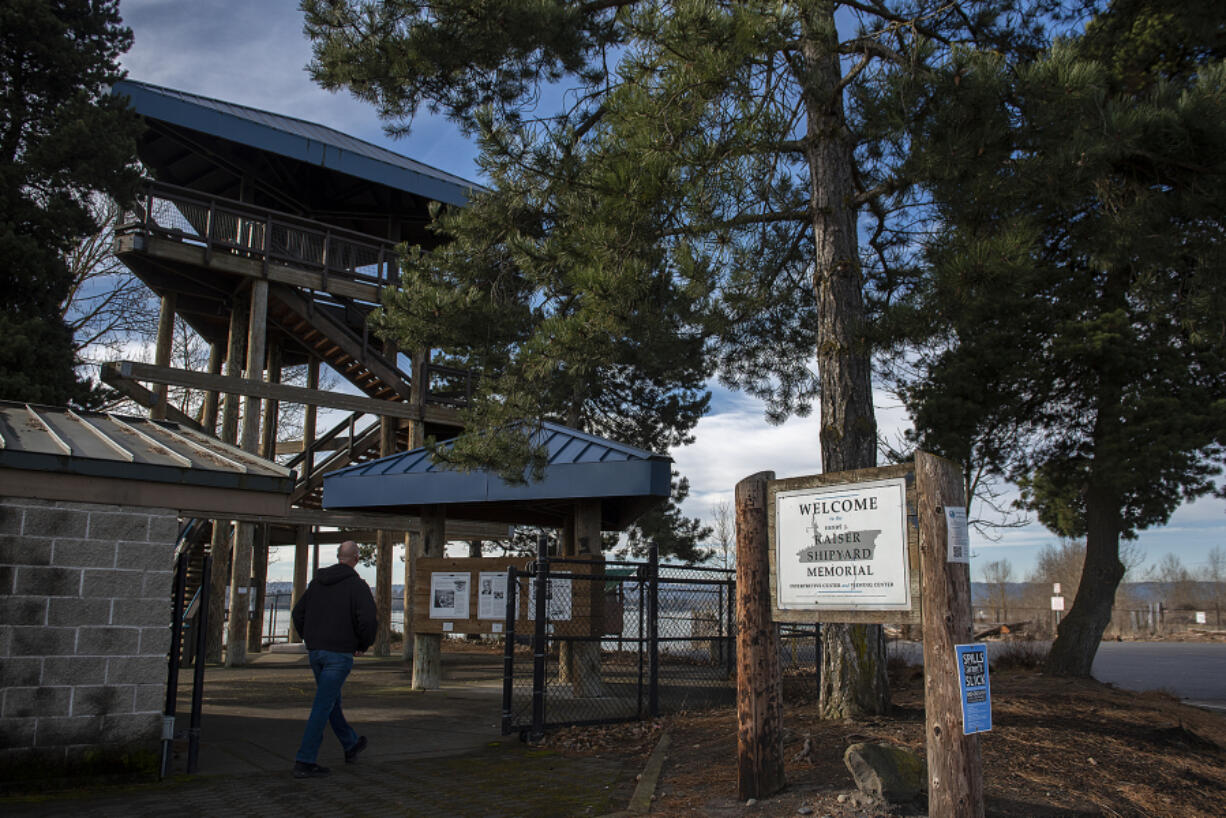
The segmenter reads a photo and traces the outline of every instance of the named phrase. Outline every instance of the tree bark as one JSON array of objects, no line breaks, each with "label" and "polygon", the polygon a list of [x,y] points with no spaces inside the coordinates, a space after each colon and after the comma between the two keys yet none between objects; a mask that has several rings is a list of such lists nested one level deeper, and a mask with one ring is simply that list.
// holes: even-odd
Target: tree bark
[{"label": "tree bark", "polygon": [[[1084,489],[1086,534],[1086,556],[1076,595],[1067,616],[1059,624],[1056,636],[1044,665],[1044,672],[1052,675],[1089,677],[1095,656],[1103,634],[1110,623],[1115,594],[1126,570],[1118,557],[1123,498],[1114,481],[1118,464],[1108,455],[1129,446],[1131,433],[1121,423],[1124,390],[1106,371],[1101,376],[1096,402],[1094,424],[1091,432],[1092,452],[1087,483]],[[1118,269],[1110,269],[1099,304],[1102,313],[1127,309],[1128,273]]]},{"label": "tree bark", "polygon": [[[835,3],[825,0],[813,4],[803,20],[804,73],[800,78],[807,119],[806,156],[809,164],[815,252],[813,280],[819,321],[817,357],[820,386],[820,442],[824,473],[876,466],[877,433],[872,399],[870,353],[867,340],[854,204],[853,150],[842,99]],[[820,709],[825,718],[852,718],[886,713],[890,705],[883,634],[880,626],[830,624],[823,627],[823,678]]]},{"label": "tree bark", "polygon": [[1085,562],[1072,608],[1058,626],[1057,636],[1044,663],[1044,672],[1051,675],[1089,677],[1095,656],[1103,634],[1110,623],[1115,594],[1126,570],[1119,558],[1120,518],[1120,500],[1113,492],[1101,486],[1091,486],[1087,492],[1086,505],[1087,529]]}]

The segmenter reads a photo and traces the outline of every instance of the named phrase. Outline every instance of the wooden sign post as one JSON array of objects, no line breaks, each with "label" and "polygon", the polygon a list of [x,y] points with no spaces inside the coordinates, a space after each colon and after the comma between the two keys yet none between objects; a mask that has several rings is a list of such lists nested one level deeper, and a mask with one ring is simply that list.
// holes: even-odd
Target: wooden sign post
[{"label": "wooden sign post", "polygon": [[780,791],[785,785],[782,733],[782,680],[777,645],[777,627],[772,618],[767,553],[770,549],[767,519],[767,486],[774,473],[762,472],[746,478],[737,484],[735,492],[737,562],[737,637],[738,797],[742,800],[765,797]]},{"label": "wooden sign post", "polygon": [[966,509],[965,492],[959,467],[950,461],[918,451],[915,460],[916,485],[919,498],[918,518],[922,573],[926,735],[930,815],[982,818],[984,811],[981,751],[978,734],[963,734],[958,662],[954,646],[971,641],[972,633],[969,562],[949,561],[947,508]]},{"label": "wooden sign post", "polygon": [[960,468],[952,462],[918,451],[914,463],[778,480],[769,471],[748,477],[737,485],[738,792],[741,799],[769,795],[784,787],[781,732],[781,677],[775,647],[777,622],[923,623],[930,815],[976,818],[984,815],[981,753],[977,736],[964,731],[956,645],[971,641],[970,579],[965,527],[965,497]]}]

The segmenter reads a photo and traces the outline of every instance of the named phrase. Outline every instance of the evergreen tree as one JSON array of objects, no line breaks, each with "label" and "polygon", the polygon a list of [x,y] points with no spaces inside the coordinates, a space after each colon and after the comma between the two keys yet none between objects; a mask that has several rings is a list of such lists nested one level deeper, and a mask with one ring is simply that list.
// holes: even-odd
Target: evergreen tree
[{"label": "evergreen tree", "polygon": [[[493,191],[439,224],[451,244],[407,264],[408,297],[388,305],[388,322],[401,337],[423,344],[443,316],[466,340],[486,339],[485,370],[495,372],[472,415],[476,429],[555,411],[559,391],[583,408],[610,394],[619,409],[636,405],[620,395],[646,396],[677,412],[658,431],[683,436],[696,419],[698,378],[714,364],[723,382],[764,398],[773,421],[820,405],[822,469],[835,471],[876,465],[876,439],[864,294],[867,280],[907,250],[910,242],[900,211],[909,204],[909,186],[896,172],[909,149],[897,126],[924,103],[923,75],[955,42],[976,41],[1009,51],[1033,41],[1033,10],[1046,2],[906,0],[713,3],[708,0],[616,0],[577,4],[556,0],[344,2],[305,0],[308,33],[315,39],[314,76],[327,88],[343,87],[376,104],[395,130],[406,130],[419,106],[447,113],[479,135]],[[877,627],[825,628],[823,711],[832,718],[883,712],[888,705],[882,632]],[[476,459],[529,457],[502,441],[477,440]],[[615,366],[638,389],[607,392],[602,373]],[[537,117],[537,108],[555,93],[561,110]],[[866,252],[859,247],[860,217],[870,222]]]},{"label": "evergreen tree", "polygon": [[[1212,490],[1226,439],[1226,223],[1226,65],[1215,61],[1140,82],[1136,66],[1151,70],[1163,61],[1143,58],[1134,41],[1104,48],[1103,31],[1132,27],[1104,17],[1090,27],[1087,39],[1065,42],[1032,64],[1011,65],[997,55],[965,54],[945,75],[941,106],[915,135],[944,228],[928,248],[929,274],[891,316],[891,327],[920,342],[909,349],[920,373],[904,390],[923,446],[964,461],[977,456],[1022,485],[1022,500],[1049,529],[1067,538],[1085,538],[1085,560],[1073,606],[1063,621],[1046,663],[1048,673],[1088,676],[1125,567],[1120,558],[1120,539],[1165,522],[1180,502]],[[1106,54],[1129,54],[1125,72],[1090,58]],[[1207,33],[1220,43],[1221,18]]]},{"label": "evergreen tree", "polygon": [[64,258],[83,239],[98,229],[90,209],[90,194],[99,191],[123,200],[131,195],[138,177],[134,167],[137,121],[124,102],[109,95],[109,85],[122,77],[116,60],[131,44],[131,31],[121,26],[117,0],[7,0],[0,7],[0,239],[0,398],[54,404],[86,404],[91,401],[89,384],[76,379],[73,340],[59,309],[73,282]]}]

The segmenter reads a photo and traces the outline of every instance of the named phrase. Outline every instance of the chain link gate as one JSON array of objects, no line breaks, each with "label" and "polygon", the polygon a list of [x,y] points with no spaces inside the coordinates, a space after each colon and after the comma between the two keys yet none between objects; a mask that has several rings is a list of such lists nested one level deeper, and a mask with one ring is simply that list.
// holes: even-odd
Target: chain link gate
[{"label": "chain link gate", "polygon": [[730,703],[735,699],[734,633],[735,609],[735,571],[659,564],[656,547],[651,546],[647,562],[607,561],[572,558],[540,558],[526,571],[512,567],[508,574],[502,728],[503,735],[518,731],[523,738],[539,738],[548,728],[632,721],[666,713]]}]

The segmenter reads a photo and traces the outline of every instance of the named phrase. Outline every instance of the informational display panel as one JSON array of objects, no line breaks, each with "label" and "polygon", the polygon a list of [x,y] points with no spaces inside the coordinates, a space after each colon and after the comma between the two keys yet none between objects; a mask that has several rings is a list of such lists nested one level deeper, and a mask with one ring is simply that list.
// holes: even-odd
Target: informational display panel
[{"label": "informational display panel", "polygon": [[506,597],[507,575],[505,571],[499,572],[481,571],[478,578],[478,619],[487,620],[506,620]]},{"label": "informational display panel", "polygon": [[[416,633],[497,634],[506,633],[507,602],[510,591],[506,583],[508,568],[514,565],[520,576],[516,602],[516,632],[531,633],[533,626],[534,602],[534,582],[528,575],[534,560],[527,558],[419,558],[413,559],[411,592],[406,617],[408,631]],[[599,636],[604,633],[609,592],[605,590],[603,558],[579,559],[557,563],[547,586],[548,601],[546,608],[550,621],[567,621],[573,634]],[[596,575],[599,579],[584,579],[588,575]]]},{"label": "informational display panel", "polygon": [[773,481],[768,484],[768,526],[771,539],[771,590],[776,622],[919,623],[919,581],[918,536],[916,529],[913,466],[904,465]]},{"label": "informational display panel", "polygon": [[430,605],[429,614],[431,619],[450,619],[467,620],[469,615],[469,595],[471,587],[471,574],[467,572],[433,572],[430,579]]}]

